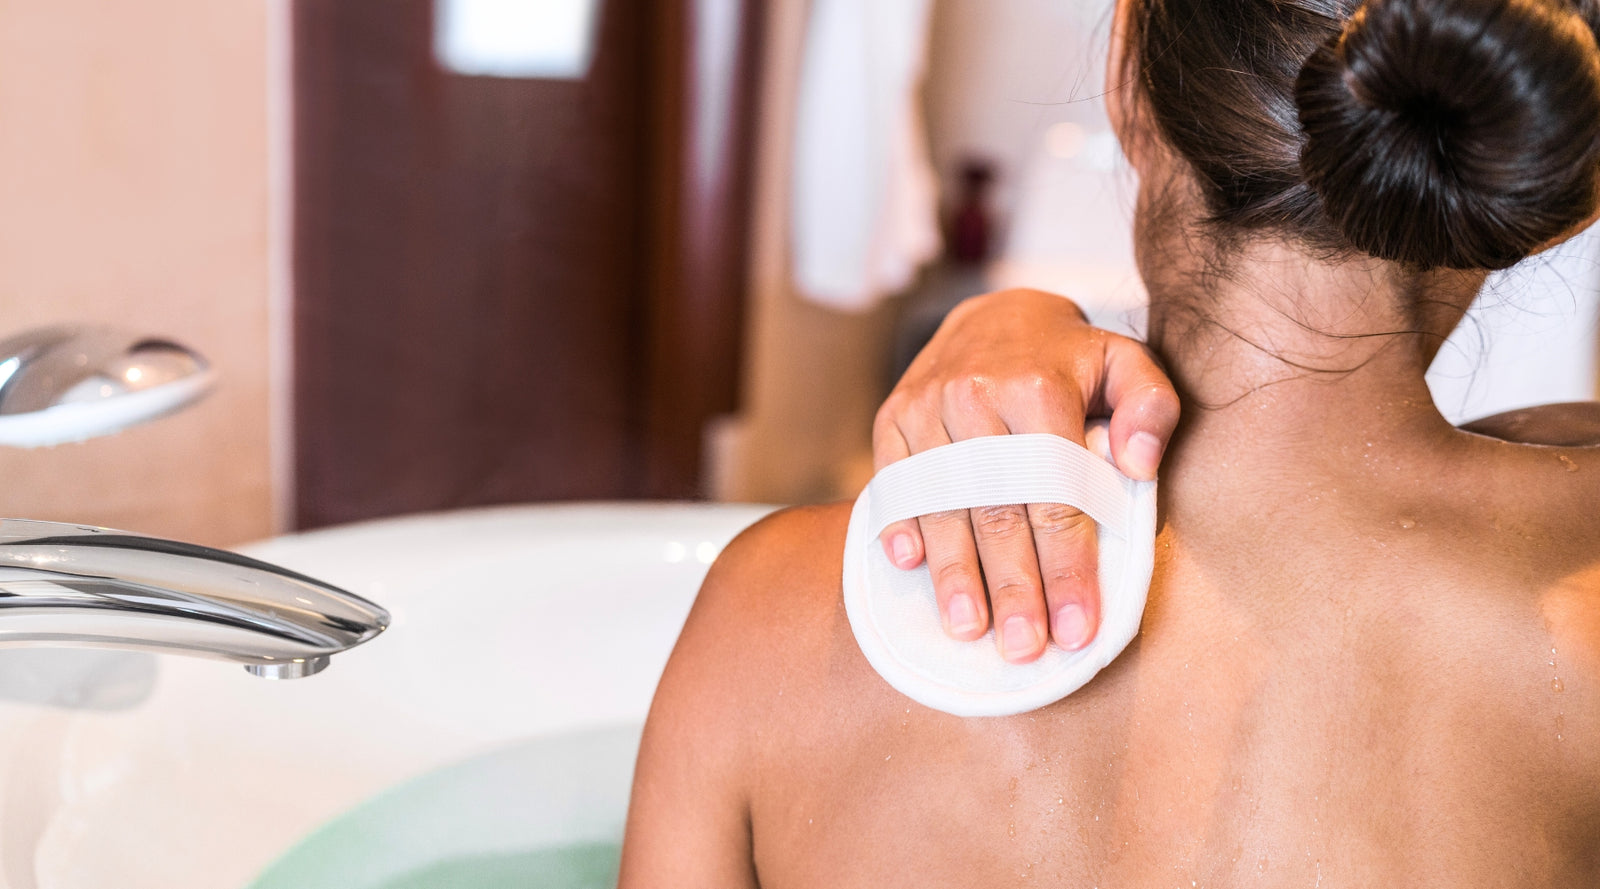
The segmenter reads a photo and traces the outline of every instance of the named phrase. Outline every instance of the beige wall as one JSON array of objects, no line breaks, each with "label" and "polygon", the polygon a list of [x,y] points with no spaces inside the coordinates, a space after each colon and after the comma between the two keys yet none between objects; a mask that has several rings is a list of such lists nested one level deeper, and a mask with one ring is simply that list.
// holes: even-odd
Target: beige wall
[{"label": "beige wall", "polygon": [[[883,395],[897,305],[892,301],[867,314],[845,314],[823,309],[800,298],[792,286],[789,262],[789,186],[796,83],[808,6],[807,0],[773,0],[769,4],[758,162],[743,412],[712,435],[711,493],[718,498],[783,502],[804,502],[853,496],[871,473],[870,427],[873,414]],[[1003,169],[994,205],[1003,219],[1014,201],[1019,169],[1042,132],[1053,122],[1100,114],[1098,103],[1062,104],[1097,83],[1100,62],[1082,51],[1064,51],[1062,37],[1096,16],[1091,4],[1064,4],[1057,0],[935,0],[925,94],[934,164],[949,187],[960,160],[972,152],[996,159]]]},{"label": "beige wall", "polygon": [[1071,120],[1096,130],[1106,126],[1103,100],[1105,53],[1112,0],[936,0],[930,33],[929,68],[925,91],[931,152],[948,196],[959,194],[957,174],[961,161],[970,156],[984,157],[998,164],[999,172],[990,205],[1002,223],[1012,217],[1027,164],[1047,131],[1055,123]]},{"label": "beige wall", "polygon": [[811,502],[853,496],[871,474],[871,419],[881,398],[894,310],[892,303],[862,315],[833,312],[801,299],[793,288],[789,262],[789,187],[795,90],[807,4],[805,0],[771,0],[767,8],[766,58],[760,107],[749,303],[741,414],[711,437],[710,492],[715,498],[780,503]]},{"label": "beige wall", "polygon": [[172,336],[206,354],[222,374],[218,391],[189,411],[112,437],[44,450],[0,449],[0,514],[91,523],[215,544],[230,544],[271,531],[267,402],[267,11],[262,0],[32,0],[0,4],[0,336],[37,324],[56,322],[111,323]]}]

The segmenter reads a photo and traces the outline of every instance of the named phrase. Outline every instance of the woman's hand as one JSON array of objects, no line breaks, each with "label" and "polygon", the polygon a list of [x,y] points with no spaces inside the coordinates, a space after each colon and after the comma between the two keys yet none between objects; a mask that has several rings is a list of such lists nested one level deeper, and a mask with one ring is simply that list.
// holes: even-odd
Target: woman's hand
[{"label": "woman's hand", "polygon": [[[1134,479],[1152,479],[1180,414],[1173,386],[1142,343],[1092,327],[1075,304],[1061,296],[1030,290],[1007,290],[968,299],[953,310],[878,411],[873,431],[876,468],[943,444],[992,434],[1048,432],[1083,444],[1086,417],[1110,415],[1110,449],[1120,469]],[[892,564],[911,569],[927,558],[946,632],[956,639],[975,640],[987,631],[992,611],[1002,655],[1010,662],[1030,662],[1042,654],[1050,636],[1065,649],[1078,650],[1093,640],[1099,624],[1096,527],[1091,517],[1061,504],[1030,504],[938,513],[889,526],[880,537]]]}]

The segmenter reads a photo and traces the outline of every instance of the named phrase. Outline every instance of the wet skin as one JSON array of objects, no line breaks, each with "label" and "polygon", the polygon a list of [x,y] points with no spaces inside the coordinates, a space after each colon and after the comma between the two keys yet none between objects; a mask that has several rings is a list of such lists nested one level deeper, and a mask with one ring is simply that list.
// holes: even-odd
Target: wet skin
[{"label": "wet skin", "polygon": [[1600,449],[1520,446],[1452,430],[1445,469],[1417,474],[1401,455],[1371,451],[1278,485],[1276,497],[1229,496],[1225,471],[1188,470],[1181,450],[1164,480],[1157,572],[1140,639],[1089,686],[1053,706],[1019,717],[961,720],[916,705],[883,684],[857,650],[842,612],[838,576],[848,505],[785,511],[744,534],[714,567],[657,695],[642,754],[624,866],[624,885],[846,886],[949,885],[1600,886],[1600,521]]},{"label": "wet skin", "polygon": [[1458,430],[1433,407],[1424,372],[1486,279],[1486,272],[1414,271],[1360,256],[1331,257],[1263,237],[1220,251],[1197,235],[1202,214],[1184,168],[1153,140],[1133,139],[1130,156],[1141,177],[1134,243],[1151,306],[1150,342],[1183,399],[1184,414],[1162,464],[1155,574],[1139,638],[1110,667],[1072,696],[1030,715],[963,720],[918,707],[888,687],[865,663],[844,617],[839,583],[848,504],[784,511],[743,534],[713,567],[658,689],[641,750],[624,852],[622,886],[957,886],[1600,887],[1600,404],[1532,410]]}]

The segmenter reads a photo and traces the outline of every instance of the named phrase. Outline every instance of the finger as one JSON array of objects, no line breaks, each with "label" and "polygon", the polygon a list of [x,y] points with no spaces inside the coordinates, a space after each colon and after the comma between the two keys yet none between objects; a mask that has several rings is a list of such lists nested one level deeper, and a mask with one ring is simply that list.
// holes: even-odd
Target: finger
[{"label": "finger", "polygon": [[[926,559],[934,585],[941,621],[947,634],[958,640],[969,641],[981,638],[987,630],[989,616],[973,533],[966,510],[958,510],[923,516],[916,520],[916,538],[922,547],[917,556]],[[896,427],[909,452],[918,453],[951,443],[948,430],[934,408],[904,411]]]},{"label": "finger", "polygon": [[967,511],[955,510],[921,516],[918,522],[925,545],[929,571],[933,581],[941,617],[947,635],[958,640],[971,641],[982,637],[988,627],[988,611],[985,600],[983,579],[979,571],[978,556]]},{"label": "finger", "polygon": [[911,455],[912,451],[901,428],[900,417],[911,410],[896,392],[881,406],[874,417],[873,434],[874,469],[880,470]]},{"label": "finger", "polygon": [[1043,653],[1049,637],[1045,598],[1027,508],[1022,505],[981,507],[970,511],[996,631],[996,640],[1003,658],[1012,663],[1030,663]]},{"label": "finger", "polygon": [[[1079,650],[1093,640],[1098,628],[1101,606],[1098,579],[1098,530],[1092,519],[1071,505],[1045,503],[1028,505],[1027,512],[1038,574],[1042,583],[1050,637],[1065,650]],[[1049,432],[1084,444],[1084,405],[1074,399],[1075,392],[1059,391],[1050,399],[1036,399],[1028,406],[1020,405],[1007,420],[1012,432]],[[999,609],[995,607],[997,626],[1002,626]]]},{"label": "finger", "polygon": [[[970,520],[996,634],[996,642],[1003,657],[1011,663],[1030,663],[1042,654],[1050,636],[1045,597],[1026,507],[1020,504],[988,507],[970,510]],[[947,427],[953,441],[1010,432],[993,405],[998,401],[1009,404],[1020,398],[1025,400],[1039,394],[1025,381],[1021,384],[1030,391],[996,391],[988,381],[948,392],[944,412]]]},{"label": "finger", "polygon": [[1118,467],[1131,478],[1152,481],[1179,419],[1180,403],[1175,388],[1145,345],[1120,337],[1113,337],[1107,345],[1104,392],[1105,405],[1111,410],[1110,435],[1111,450]]},{"label": "finger", "polygon": [[880,535],[880,542],[889,561],[898,568],[905,570],[913,569],[922,562],[924,545],[920,528],[916,520],[904,520],[890,524]]},{"label": "finger", "polygon": [[[885,553],[892,565],[908,571],[921,563],[923,556],[923,543],[918,525],[913,519],[892,523],[878,536]],[[910,456],[911,451],[900,428],[893,419],[889,402],[879,412],[874,424],[874,455],[875,469],[879,469]]]},{"label": "finger", "polygon": [[1030,504],[1029,518],[1050,617],[1051,635],[1057,645],[1071,652],[1089,645],[1098,631],[1101,599],[1098,577],[1098,544],[1097,527],[1091,518],[1077,509],[1063,504]]}]

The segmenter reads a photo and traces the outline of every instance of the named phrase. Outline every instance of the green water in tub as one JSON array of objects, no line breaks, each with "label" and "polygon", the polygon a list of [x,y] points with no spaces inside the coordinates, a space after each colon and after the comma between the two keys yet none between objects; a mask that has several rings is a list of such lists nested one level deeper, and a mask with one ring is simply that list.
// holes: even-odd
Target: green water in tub
[{"label": "green water in tub", "polygon": [[526,853],[463,859],[426,867],[381,885],[383,889],[504,889],[508,887],[545,887],[549,889],[611,889],[617,885],[620,845],[599,843],[578,845]]},{"label": "green water in tub", "polygon": [[640,729],[633,726],[538,738],[438,769],[385,791],[318,828],[267,869],[249,889],[485,889],[508,886],[575,889],[616,885],[621,837]]}]

